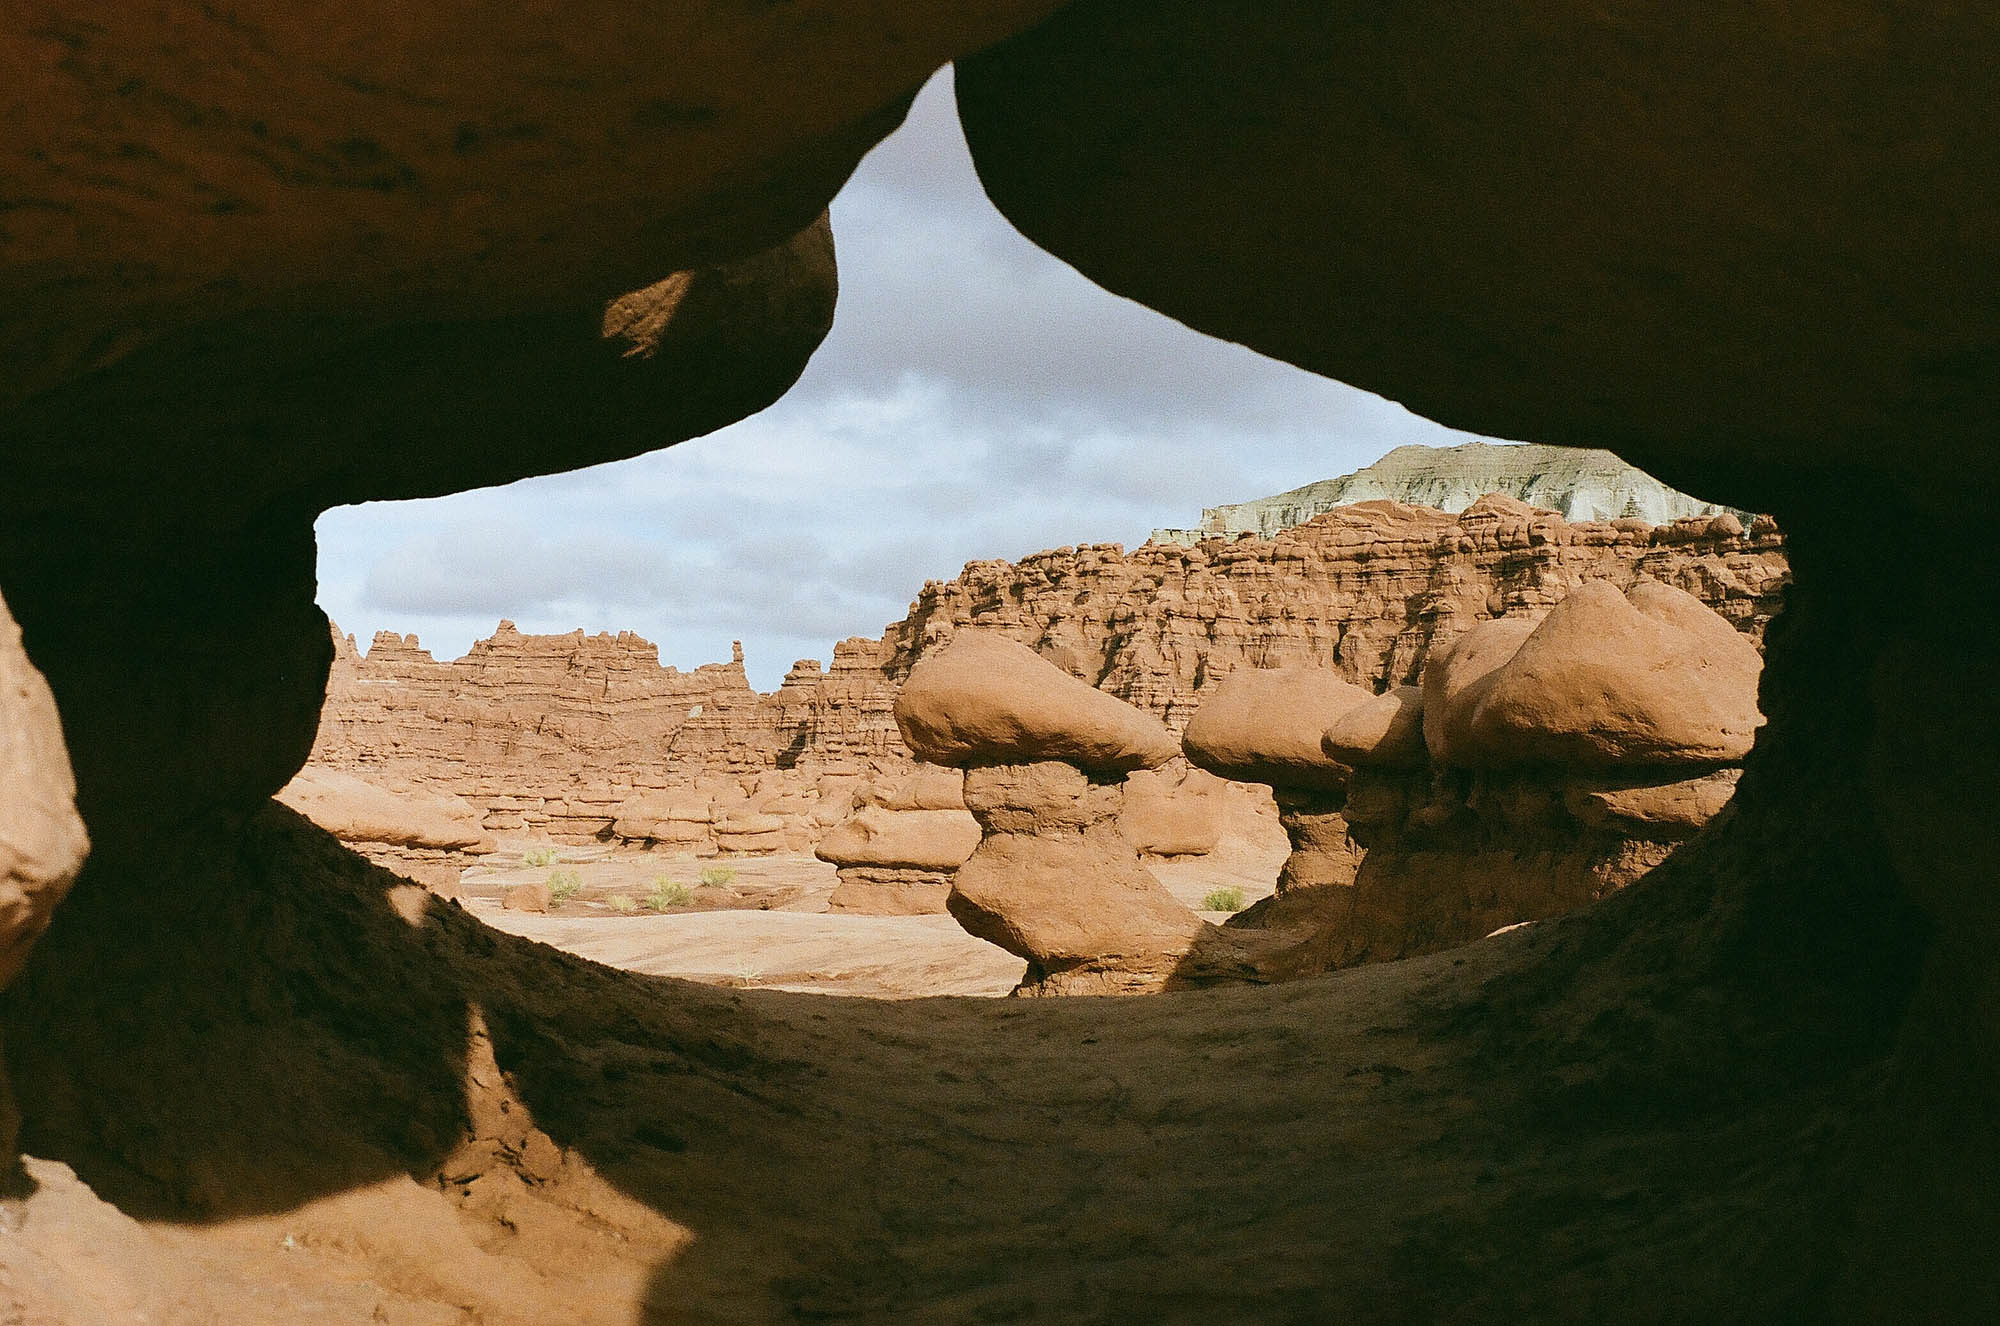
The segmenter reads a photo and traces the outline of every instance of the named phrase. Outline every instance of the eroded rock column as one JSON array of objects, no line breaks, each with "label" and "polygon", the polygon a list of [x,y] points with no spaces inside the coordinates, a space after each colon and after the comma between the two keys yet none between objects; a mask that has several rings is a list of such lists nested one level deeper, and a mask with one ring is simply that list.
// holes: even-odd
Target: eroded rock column
[{"label": "eroded rock column", "polygon": [[954,876],[946,906],[966,930],[1029,961],[1019,994],[1121,994],[1157,990],[1177,982],[1181,966],[1212,927],[1173,897],[1143,865],[1137,850],[1118,828],[1126,772],[1163,765],[1177,753],[1172,733],[1147,714],[1078,680],[1019,644],[998,636],[968,631],[914,668],[895,705],[898,724],[912,750],[928,762],[965,769],[964,802],[982,830],[979,845]]},{"label": "eroded rock column", "polygon": [[1345,891],[1353,884],[1362,854],[1351,841],[1344,814],[1350,767],[1325,754],[1320,735],[1342,714],[1372,699],[1369,692],[1322,668],[1242,669],[1221,681],[1188,725],[1183,744],[1191,763],[1228,779],[1270,785],[1292,850],[1282,866],[1272,901],[1238,918],[1242,924],[1271,927],[1323,922],[1346,907]]}]

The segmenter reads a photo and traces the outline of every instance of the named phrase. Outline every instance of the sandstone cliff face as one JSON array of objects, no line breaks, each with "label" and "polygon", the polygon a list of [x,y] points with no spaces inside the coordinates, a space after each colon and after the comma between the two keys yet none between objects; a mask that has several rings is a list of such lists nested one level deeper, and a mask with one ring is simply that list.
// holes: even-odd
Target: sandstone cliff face
[{"label": "sandstone cliff face", "polygon": [[1415,680],[1432,648],[1498,612],[1516,615],[1550,607],[1587,579],[1625,588],[1646,577],[1689,591],[1756,640],[1775,611],[1789,570],[1781,536],[1768,520],[1745,528],[1731,515],[1650,526],[1638,520],[1574,524],[1514,500],[1490,495],[1459,515],[1389,502],[1367,502],[1328,513],[1270,540],[1247,537],[1198,545],[1086,546],[968,565],[955,580],[925,584],[907,617],[877,638],[837,643],[830,666],[802,660],[769,696],[750,687],[739,659],[686,672],[659,666],[656,647],[632,635],[523,636],[507,624],[457,662],[439,663],[407,639],[381,633],[365,657],[339,639],[313,765],[423,783],[483,808],[488,831],[542,833],[571,842],[613,833],[621,804],[651,791],[699,789],[714,805],[660,841],[698,850],[732,850],[750,840],[715,829],[727,810],[775,814],[807,846],[845,811],[851,783],[908,772],[912,758],[892,716],[900,684],[916,664],[968,627],[1021,641],[1073,674],[1183,730],[1204,691],[1236,668],[1295,664],[1329,670],[1370,689]]},{"label": "sandstone cliff face", "polygon": [[1296,664],[1330,668],[1371,689],[1415,680],[1433,642],[1453,638],[1484,617],[1551,606],[1586,579],[1608,579],[1623,589],[1644,576],[1687,590],[1755,637],[1775,611],[1788,568],[1775,526],[1763,521],[1746,531],[1732,518],[1700,519],[1657,527],[1633,520],[1574,524],[1508,499],[1485,498],[1459,516],[1391,502],[1366,502],[1329,513],[1269,540],[1248,537],[1187,547],[1147,544],[1128,554],[1114,544],[1061,549],[1019,562],[973,562],[951,583],[926,585],[906,620],[889,629],[884,670],[895,677],[963,625],[1002,630],[1031,644],[1102,689],[1154,712],[1178,731],[1192,716],[1195,692],[1236,667]]},{"label": "sandstone cliff face", "polygon": [[486,828],[581,839],[610,829],[622,801],[647,790],[751,780],[753,796],[814,791],[824,782],[893,770],[911,759],[892,718],[898,686],[915,663],[972,625],[1026,642],[1069,671],[1181,728],[1204,688],[1237,667],[1298,663],[1333,669],[1365,686],[1413,680],[1434,642],[1454,638],[1483,617],[1550,606],[1587,578],[1625,585],[1645,576],[1687,589],[1755,638],[1772,615],[1788,570],[1781,539],[1768,521],[1745,531],[1730,517],[1653,527],[1634,521],[1576,524],[1504,499],[1485,499],[1457,518],[1429,509],[1376,501],[1330,513],[1271,540],[1248,538],[1190,548],[1148,544],[1127,555],[1114,544],[1058,549],[1021,560],[970,563],[956,580],[926,584],[908,616],[877,639],[839,642],[830,667],[802,661],[768,697],[751,689],[738,660],[685,673],[658,665],[656,648],[634,636],[523,636],[507,625],[456,663],[439,663],[410,642],[382,633],[364,659],[348,644],[337,651],[314,764],[426,781],[487,808]]},{"label": "sandstone cliff face", "polygon": [[311,766],[354,773],[378,782],[411,782],[467,799],[480,809],[488,831],[546,833],[559,838],[587,838],[610,826],[620,806],[643,791],[666,789],[668,739],[695,713],[754,706],[759,698],[745,677],[740,659],[685,672],[659,666],[656,647],[632,634],[525,636],[504,620],[493,637],[477,642],[463,659],[440,663],[411,638],[380,632],[364,657],[350,639],[335,635],[335,658]]},{"label": "sandstone cliff face", "polygon": [[1020,559],[971,562],[951,581],[926,583],[907,616],[875,640],[855,638],[836,644],[830,668],[800,664],[777,692],[752,708],[724,708],[684,725],[671,743],[675,758],[710,766],[857,768],[871,761],[908,759],[892,718],[897,687],[916,663],[968,626],[1024,641],[1067,671],[1183,730],[1197,704],[1197,694],[1235,668],[1297,664],[1328,668],[1369,689],[1415,681],[1433,644],[1451,640],[1487,616],[1549,608],[1586,580],[1606,580],[1622,590],[1647,577],[1692,593],[1755,640],[1776,611],[1790,568],[1775,524],[1702,516],[1655,527],[1638,520],[1574,523],[1511,499],[1488,497],[1459,515],[1391,502],[1366,502],[1331,512],[1269,540],[1249,537],[1184,546],[1149,543],[1128,553],[1115,544],[1061,548]]}]

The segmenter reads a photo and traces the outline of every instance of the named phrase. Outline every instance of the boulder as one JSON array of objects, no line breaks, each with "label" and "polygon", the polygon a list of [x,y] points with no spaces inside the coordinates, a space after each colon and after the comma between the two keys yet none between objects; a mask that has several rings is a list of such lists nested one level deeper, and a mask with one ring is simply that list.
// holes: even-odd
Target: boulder
[{"label": "boulder", "polygon": [[[90,844],[75,805],[76,788],[64,743],[61,720],[47,684],[22,650],[20,630],[0,599],[0,801],[0,987],[13,979],[83,865]],[[1,1162],[11,1157],[11,1138],[0,1137]]]},{"label": "boulder", "polygon": [[980,839],[980,826],[971,814],[962,809],[892,810],[867,806],[822,838],[814,852],[819,859],[840,866],[868,866],[947,873],[956,870],[972,854]]},{"label": "boulder", "polygon": [[958,767],[1059,761],[1082,769],[1115,772],[1159,766],[1179,752],[1171,731],[1150,715],[1075,678],[1015,641],[986,632],[962,632],[942,649],[917,664],[901,689],[894,710],[898,726],[909,747],[925,762]]},{"label": "boulder", "polygon": [[1371,693],[1322,668],[1283,667],[1271,669],[1242,669],[1227,676],[1206,696],[1187,728],[1182,742],[1191,763],[1228,779],[1281,786],[1338,788],[1344,783],[1350,767],[1333,760],[1322,747],[1322,734],[1349,710],[1372,699]]},{"label": "boulder", "polygon": [[1496,617],[1478,623],[1441,650],[1434,650],[1424,666],[1421,684],[1421,727],[1431,761],[1441,765],[1457,764],[1456,748],[1464,744],[1463,733],[1451,727],[1447,718],[1458,711],[1453,707],[1467,693],[1484,684],[1489,675],[1513,656],[1539,623],[1539,616]]},{"label": "boulder", "polygon": [[322,768],[301,770],[275,797],[346,843],[491,853],[495,846],[474,808],[458,797],[415,789],[386,787],[348,773]]},{"label": "boulder", "polygon": [[1762,718],[1756,703],[1762,659],[1754,645],[1693,596],[1656,582],[1642,582],[1626,596],[1608,582],[1592,581],[1578,587],[1549,613],[1509,658],[1481,676],[1477,685],[1444,697],[1451,764],[1493,768],[1538,763],[1583,768],[1641,765],[1714,764],[1739,761],[1747,754]]},{"label": "boulder", "polygon": [[504,891],[501,899],[502,907],[507,910],[535,913],[548,913],[553,905],[551,890],[546,883],[535,882],[513,885]]},{"label": "boulder", "polygon": [[1413,768],[1423,767],[1428,757],[1423,734],[1423,693],[1421,687],[1404,685],[1359,703],[1337,716],[1322,735],[1321,746],[1327,758],[1350,767]]}]

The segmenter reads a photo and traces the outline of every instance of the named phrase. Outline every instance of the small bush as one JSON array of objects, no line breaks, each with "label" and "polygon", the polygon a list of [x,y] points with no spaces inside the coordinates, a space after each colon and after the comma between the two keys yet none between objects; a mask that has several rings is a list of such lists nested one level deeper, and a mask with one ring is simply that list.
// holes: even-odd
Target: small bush
[{"label": "small bush", "polygon": [[577,896],[583,884],[578,873],[574,870],[557,870],[551,872],[546,881],[552,906],[561,906]]},{"label": "small bush", "polygon": [[555,865],[559,857],[554,847],[533,848],[523,854],[521,860],[523,866],[538,868]]},{"label": "small bush", "polygon": [[635,912],[639,906],[637,900],[630,896],[621,894],[612,896],[607,899],[607,904],[612,911],[621,914],[629,914]]},{"label": "small bush", "polygon": [[1228,887],[1211,891],[1202,899],[1201,910],[1232,913],[1242,910],[1244,903],[1244,896],[1242,890],[1236,887]]},{"label": "small bush", "polygon": [[687,906],[692,900],[692,893],[685,885],[663,876],[655,879],[653,891],[646,900],[646,905],[649,910],[661,912],[674,908]]},{"label": "small bush", "polygon": [[701,885],[708,887],[724,888],[735,881],[737,873],[733,868],[724,866],[705,867],[700,874]]}]

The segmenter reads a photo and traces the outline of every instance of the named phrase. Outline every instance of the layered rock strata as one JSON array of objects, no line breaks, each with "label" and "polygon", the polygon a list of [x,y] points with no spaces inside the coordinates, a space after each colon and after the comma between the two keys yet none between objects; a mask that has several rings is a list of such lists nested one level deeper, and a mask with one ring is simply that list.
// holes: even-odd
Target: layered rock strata
[{"label": "layered rock strata", "polygon": [[1177,745],[1167,728],[1139,710],[1080,682],[1018,643],[982,632],[969,632],[915,668],[897,700],[895,715],[909,745],[928,762],[964,769],[964,803],[982,830],[979,844],[953,877],[946,907],[967,931],[1029,961],[1018,994],[1136,993],[1161,989],[1211,926],[1175,899],[1147,870],[1119,827],[1125,774],[1172,760]]},{"label": "layered rock strata", "polygon": [[[1367,689],[1415,680],[1431,649],[1498,611],[1512,616],[1547,608],[1586,578],[1626,585],[1647,577],[1686,588],[1755,640],[1773,612],[1788,569],[1781,539],[1768,520],[1744,527],[1731,516],[1654,527],[1635,520],[1578,525],[1496,495],[1456,515],[1380,501],[1339,509],[1277,536],[1189,548],[1089,546],[967,566],[956,580],[926,584],[908,616],[880,637],[838,643],[829,666],[802,660],[769,696],[751,689],[738,659],[685,672],[659,666],[656,648],[633,635],[524,636],[506,624],[457,662],[437,662],[408,638],[381,633],[364,657],[339,635],[313,765],[458,796],[480,808],[488,831],[580,842],[602,837],[706,854],[788,839],[810,845],[849,812],[847,793],[867,780],[893,784],[914,767],[893,715],[899,684],[922,659],[968,627],[1009,636],[1180,731],[1214,683],[1234,670],[1291,663],[1330,670]],[[1143,828],[1128,796],[1128,822],[1178,855],[1200,840],[1156,817]],[[784,820],[782,834],[744,832],[743,813]],[[1196,801],[1175,811],[1206,823],[1210,807]]]},{"label": "layered rock strata", "polygon": [[[657,647],[632,634],[527,635],[506,622],[457,661],[439,663],[412,638],[379,632],[365,656],[337,632],[328,695],[310,767],[469,802],[486,833],[577,843],[609,838],[703,855],[809,849],[823,827],[822,794],[837,814],[845,786],[876,767],[863,762],[841,776],[820,763],[795,774],[757,756],[762,697],[748,683],[739,646],[730,662],[683,671],[659,665]],[[707,736],[722,744],[714,759],[676,757],[675,740],[689,723],[708,723]]]},{"label": "layered rock strata", "polygon": [[821,836],[814,854],[837,867],[837,885],[829,900],[830,911],[882,915],[944,914],[954,875],[980,843],[981,829],[963,801],[963,776],[956,770],[920,765],[910,778],[886,793],[870,785],[855,793],[856,813]]}]

